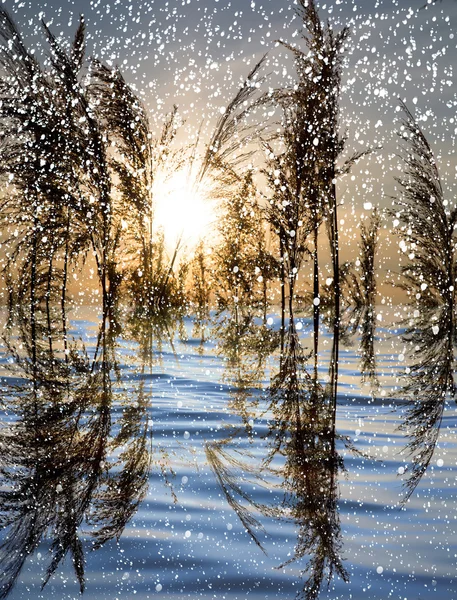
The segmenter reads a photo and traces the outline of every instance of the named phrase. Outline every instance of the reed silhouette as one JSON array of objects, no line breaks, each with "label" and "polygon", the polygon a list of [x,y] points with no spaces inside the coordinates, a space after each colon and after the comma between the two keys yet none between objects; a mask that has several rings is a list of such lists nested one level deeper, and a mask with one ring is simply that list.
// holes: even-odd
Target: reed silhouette
[{"label": "reed silhouette", "polygon": [[406,105],[401,103],[404,114],[399,134],[402,141],[402,158],[404,165],[404,176],[396,178],[402,194],[394,200],[395,204],[390,216],[398,221],[397,232],[401,238],[401,247],[404,252],[408,251],[414,257],[402,266],[400,287],[404,288],[413,303],[419,300],[421,305],[444,306],[449,313],[450,325],[453,329],[453,309],[455,302],[455,292],[454,285],[456,270],[454,244],[455,238],[454,229],[457,218],[457,209],[450,209],[443,190],[437,163],[431,147],[424,134]]},{"label": "reed silhouette", "polygon": [[[367,225],[361,223],[360,230],[359,255],[355,262],[342,264],[340,271],[342,296],[342,309],[340,335],[342,343],[348,345],[352,344],[355,337],[359,333],[360,372],[363,383],[368,383],[373,394],[379,390],[379,381],[377,375],[375,348],[376,320],[376,300],[377,296],[376,269],[375,263],[378,246],[381,217],[377,209],[374,209],[371,217]],[[324,299],[323,305],[327,308],[327,314],[332,314],[331,301]]]},{"label": "reed silhouette", "polygon": [[127,83],[118,68],[112,69],[98,61],[92,61],[90,89],[98,117],[110,145],[116,147],[116,152],[109,163],[117,181],[116,187],[120,196],[119,216],[117,221],[118,235],[121,239],[129,266],[124,276],[134,303],[151,313],[176,302],[173,288],[174,278],[173,269],[181,241],[177,241],[172,258],[168,258],[162,233],[155,231],[154,223],[156,195],[160,192],[160,186],[169,175],[179,169],[183,163],[183,149],[175,150],[172,145],[177,129],[177,109],[175,105],[165,121],[158,139],[152,135],[147,111],[137,94]]},{"label": "reed silhouette", "polygon": [[403,176],[397,179],[402,193],[395,201],[392,216],[398,220],[398,232],[401,238],[400,245],[405,252],[409,252],[410,261],[402,266],[400,286],[407,292],[413,317],[408,319],[404,338],[411,349],[410,355],[411,361],[400,395],[409,402],[402,428],[409,440],[407,446],[412,462],[410,472],[406,476],[404,502],[411,496],[427,469],[434,453],[447,400],[455,397],[454,369],[455,361],[455,291],[454,286],[456,274],[455,239],[454,229],[457,218],[457,210],[448,208],[436,160],[430,145],[411,112],[402,102],[403,115],[400,132],[403,160],[405,167]]},{"label": "reed silhouette", "polygon": [[268,158],[265,174],[273,196],[266,211],[267,219],[278,238],[280,267],[282,330],[285,335],[286,280],[288,284],[288,316],[293,320],[296,297],[295,285],[305,258],[311,258],[313,263],[312,284],[312,296],[314,335],[314,354],[318,353],[320,302],[319,233],[322,223],[326,226],[330,249],[333,279],[331,288],[335,327],[340,328],[341,283],[340,278],[340,250],[338,220],[337,178],[348,173],[354,164],[373,149],[356,152],[340,164],[346,141],[339,131],[340,111],[340,97],[344,51],[351,31],[345,26],[337,33],[329,23],[322,23],[314,0],[299,0],[296,12],[302,24],[301,39],[305,46],[303,50],[282,40],[278,42],[293,54],[297,79],[292,86],[276,89],[272,95],[275,105],[279,106],[283,116],[281,133],[276,138],[277,151],[273,142],[263,144]]}]

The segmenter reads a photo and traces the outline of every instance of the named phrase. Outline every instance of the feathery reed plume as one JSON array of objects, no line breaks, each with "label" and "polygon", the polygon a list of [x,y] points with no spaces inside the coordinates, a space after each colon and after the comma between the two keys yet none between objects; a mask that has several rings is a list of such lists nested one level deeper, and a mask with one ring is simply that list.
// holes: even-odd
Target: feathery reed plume
[{"label": "feathery reed plume", "polygon": [[431,460],[438,437],[446,400],[455,396],[454,366],[455,320],[455,292],[454,287],[456,271],[454,227],[457,221],[457,209],[450,209],[445,198],[435,157],[427,139],[405,104],[401,103],[403,111],[400,136],[404,143],[402,157],[405,167],[404,176],[397,178],[401,191],[401,197],[396,199],[391,214],[398,222],[397,229],[401,237],[400,248],[407,253],[410,249],[410,262],[402,266],[402,287],[407,291],[417,315],[408,326],[404,337],[415,349],[412,353],[412,364],[400,394],[408,400],[408,407],[402,428],[408,437],[407,449],[412,459],[412,469],[405,482],[405,503],[417,487]]},{"label": "feathery reed plume", "polygon": [[236,172],[236,167],[248,159],[252,155],[252,151],[237,152],[240,148],[244,149],[254,137],[259,135],[260,131],[258,123],[253,125],[245,123],[247,118],[255,108],[264,102],[264,96],[259,94],[259,87],[264,78],[258,75],[263,67],[266,59],[265,54],[251,70],[237,93],[224,110],[223,114],[219,118],[206,149],[197,179],[198,183],[213,170],[227,174],[230,180],[237,179]]},{"label": "feathery reed plume", "polygon": [[117,227],[122,233],[125,254],[128,260],[127,284],[137,304],[149,310],[163,309],[164,303],[173,302],[170,283],[177,253],[180,248],[180,240],[176,245],[174,254],[167,266],[157,273],[157,267],[162,264],[154,254],[161,243],[161,236],[154,233],[154,203],[158,178],[167,177],[183,165],[183,151],[172,151],[172,143],[177,131],[177,107],[175,106],[165,120],[159,138],[153,137],[146,109],[135,91],[127,83],[118,69],[111,69],[95,59],[92,63],[90,91],[97,113],[111,146],[116,149],[111,153],[110,165],[116,176],[121,202],[118,210]]}]

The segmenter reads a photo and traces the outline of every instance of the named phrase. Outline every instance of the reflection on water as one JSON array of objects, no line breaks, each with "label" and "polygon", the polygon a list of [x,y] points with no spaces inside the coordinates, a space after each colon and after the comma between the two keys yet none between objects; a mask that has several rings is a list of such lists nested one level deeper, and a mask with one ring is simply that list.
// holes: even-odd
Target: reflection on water
[{"label": "reflection on water", "polygon": [[[50,591],[57,572],[69,563],[81,590],[89,595],[93,557],[113,540],[120,540],[151,493],[161,495],[153,473],[160,475],[161,489],[168,490],[171,506],[179,506],[186,493],[187,474],[177,486],[175,472],[190,462],[242,525],[240,545],[252,554],[251,540],[260,556],[271,556],[271,541],[282,531],[289,532],[272,564],[285,580],[300,577],[299,597],[310,600],[350,585],[356,571],[354,588],[361,597],[360,568],[352,549],[347,509],[342,512],[341,485],[348,486],[354,477],[353,464],[379,464],[360,430],[381,393],[383,379],[376,364],[384,359],[377,350],[376,310],[366,305],[342,314],[340,330],[329,315],[327,326],[310,332],[311,320],[292,318],[285,331],[240,306],[234,315],[226,311],[210,320],[209,315],[195,323],[173,315],[154,320],[118,310],[100,318],[96,328],[89,324],[68,332],[44,310],[25,308],[10,313],[4,329],[3,361],[7,366],[3,376],[0,489],[0,598],[20,589],[25,564],[33,565],[33,577]],[[385,395],[408,401],[405,410],[400,408],[395,426],[404,433],[411,465],[394,470],[403,473],[404,495],[393,495],[390,504],[407,507],[431,463],[438,443],[447,400],[454,397],[454,331],[449,310],[428,306],[408,318],[400,340],[411,359],[400,373],[400,385]],[[346,425],[348,417],[338,416],[342,400],[346,403],[357,376],[346,382],[345,361],[356,371],[361,391],[368,385],[371,399],[358,414],[355,441]],[[160,412],[161,419],[172,419],[164,434],[159,435],[152,409],[161,404],[160,373],[169,373],[165,378],[174,391],[178,408],[175,414]],[[176,381],[180,376],[198,405],[200,424],[179,413],[183,404]],[[212,423],[214,408],[206,399],[210,379],[221,398],[219,422],[196,441],[205,419]],[[153,564],[164,553],[163,546],[157,556],[145,545],[144,554]],[[224,576],[228,588],[237,575],[228,567]],[[207,500],[204,488],[194,500],[203,507]],[[29,561],[44,550],[46,558],[36,563]],[[187,374],[205,372],[185,384]],[[204,593],[196,582],[192,594]],[[353,347],[358,348],[353,358],[346,358]],[[179,444],[174,441],[177,434],[184,436]],[[223,514],[223,505],[213,508]]]},{"label": "reflection on water", "polygon": [[31,328],[21,312],[10,318],[5,344],[12,363],[11,370],[20,383],[9,388],[3,399],[6,413],[15,417],[0,432],[2,455],[0,503],[3,542],[0,549],[1,580],[0,597],[6,597],[17,579],[27,559],[45,539],[49,549],[49,558],[42,581],[43,588],[68,554],[82,592],[85,586],[85,555],[80,537],[81,528],[85,523],[89,528],[94,550],[113,538],[119,538],[147,491],[152,454],[147,415],[150,399],[141,381],[135,395],[130,395],[124,411],[116,424],[119,433],[113,434],[113,403],[126,401],[121,392],[113,393],[113,383],[120,377],[115,352],[116,340],[105,317],[101,322],[92,356],[74,343],[62,352],[57,350],[55,336],[47,336],[50,344],[39,344],[40,332],[45,329],[38,311],[33,315],[37,327]]},{"label": "reflection on water", "polygon": [[416,316],[411,319],[403,337],[410,349],[411,363],[406,369],[404,377],[405,381],[400,394],[408,401],[408,408],[401,427],[408,439],[407,448],[412,458],[412,465],[405,482],[405,501],[411,496],[430,464],[439,437],[446,401],[454,399],[456,390],[454,376],[454,349],[455,337],[452,308],[446,305],[440,307],[422,307],[421,311],[415,310]]},{"label": "reflection on water", "polygon": [[[297,562],[307,561],[301,573],[305,581],[300,596],[309,600],[317,598],[324,580],[330,583],[335,574],[345,581],[350,577],[342,562],[343,543],[338,508],[338,474],[344,467],[343,460],[337,450],[336,411],[338,379],[338,338],[333,334],[328,376],[326,383],[320,382],[318,370],[318,353],[313,354],[313,365],[307,366],[312,354],[307,354],[300,341],[293,317],[281,343],[282,352],[279,358],[279,367],[265,393],[265,408],[271,415],[268,428],[266,454],[257,466],[247,450],[243,452],[230,446],[232,434],[221,442],[207,445],[207,456],[226,498],[255,542],[262,548],[256,533],[261,526],[248,509],[255,509],[268,516],[291,521],[296,525],[297,533],[292,556],[281,567]],[[221,347],[230,358],[228,366],[231,372],[236,364],[239,374],[243,366],[256,359],[255,368],[250,371],[256,378],[249,381],[251,385],[260,379],[259,368],[265,368],[265,353],[258,352],[258,346],[244,342],[244,336],[233,335],[233,330],[228,327],[217,332],[223,340]],[[274,476],[284,495],[280,503],[273,505],[259,505],[243,491],[243,480],[246,472],[260,480],[267,476]],[[247,412],[246,391],[231,410],[237,410],[245,422]],[[238,393],[241,381],[247,380],[239,377],[236,381]],[[242,355],[239,349],[241,344],[245,350]],[[266,349],[268,345],[263,343],[261,348]]]},{"label": "reflection on water", "polygon": [[278,374],[274,377],[270,390],[270,397],[273,419],[270,430],[271,444],[268,461],[272,461],[276,452],[284,456],[283,479],[282,485],[285,493],[284,504],[297,525],[297,539],[293,556],[286,564],[308,557],[308,563],[303,573],[307,578],[302,595],[307,599],[317,598],[324,578],[329,582],[335,573],[347,582],[348,574],[342,563],[341,553],[343,544],[338,509],[338,471],[343,468],[343,462],[336,449],[336,403],[338,352],[337,339],[333,338],[329,372],[327,383],[322,385],[318,378],[317,355],[311,374],[306,371],[306,358],[292,321],[286,337],[285,352]]}]

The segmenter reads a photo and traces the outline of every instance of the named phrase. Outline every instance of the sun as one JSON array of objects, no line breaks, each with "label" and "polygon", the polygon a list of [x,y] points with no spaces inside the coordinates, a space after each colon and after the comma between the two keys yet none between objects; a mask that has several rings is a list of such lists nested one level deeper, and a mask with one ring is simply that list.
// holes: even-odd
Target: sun
[{"label": "sun", "polygon": [[195,189],[185,171],[181,170],[172,175],[160,184],[160,190],[155,194],[154,223],[157,228],[163,228],[166,244],[172,249],[181,238],[181,245],[193,247],[203,238],[208,236],[215,218],[212,203],[205,197],[204,193]]}]

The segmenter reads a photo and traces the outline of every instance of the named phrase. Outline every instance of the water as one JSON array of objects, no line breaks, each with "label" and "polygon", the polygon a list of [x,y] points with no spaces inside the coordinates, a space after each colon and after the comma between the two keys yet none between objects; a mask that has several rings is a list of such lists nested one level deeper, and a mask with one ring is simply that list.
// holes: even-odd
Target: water
[{"label": "water", "polygon": [[[262,599],[305,597],[310,576],[316,577],[321,556],[336,568],[332,579],[319,581],[313,597],[325,599],[452,599],[456,597],[456,490],[457,464],[455,403],[447,398],[437,442],[430,463],[404,506],[409,460],[405,452],[406,436],[399,428],[408,411],[400,390],[407,380],[406,366],[412,365],[395,312],[384,311],[374,337],[374,356],[379,387],[361,382],[360,333],[340,345],[336,420],[333,434],[331,382],[333,335],[322,325],[316,379],[313,375],[311,320],[299,317],[297,332],[308,360],[305,366],[295,360],[294,369],[308,375],[298,385],[300,390],[315,391],[320,414],[310,419],[312,403],[303,404],[299,428],[291,406],[295,407],[291,379],[276,379],[276,397],[270,385],[279,371],[279,350],[269,351],[277,339],[280,318],[272,312],[273,323],[264,327],[258,319],[249,323],[241,336],[234,335],[233,319],[228,318],[217,328],[208,326],[204,343],[191,319],[156,327],[121,319],[118,329],[103,338],[105,362],[100,349],[93,362],[101,317],[93,307],[75,310],[71,320],[71,382],[61,374],[43,379],[50,366],[43,363],[30,373],[30,335],[13,328],[1,356],[3,390],[1,512],[3,527],[2,586],[12,586],[8,598],[80,598],[72,555],[79,537],[84,561],[85,599],[139,598]],[[42,590],[41,586],[53,554],[57,567]],[[45,340],[38,349],[38,357],[47,356]],[[285,352],[293,353],[293,338],[288,339]],[[56,360],[64,357],[56,342]],[[337,575],[339,563],[348,581]]]}]

